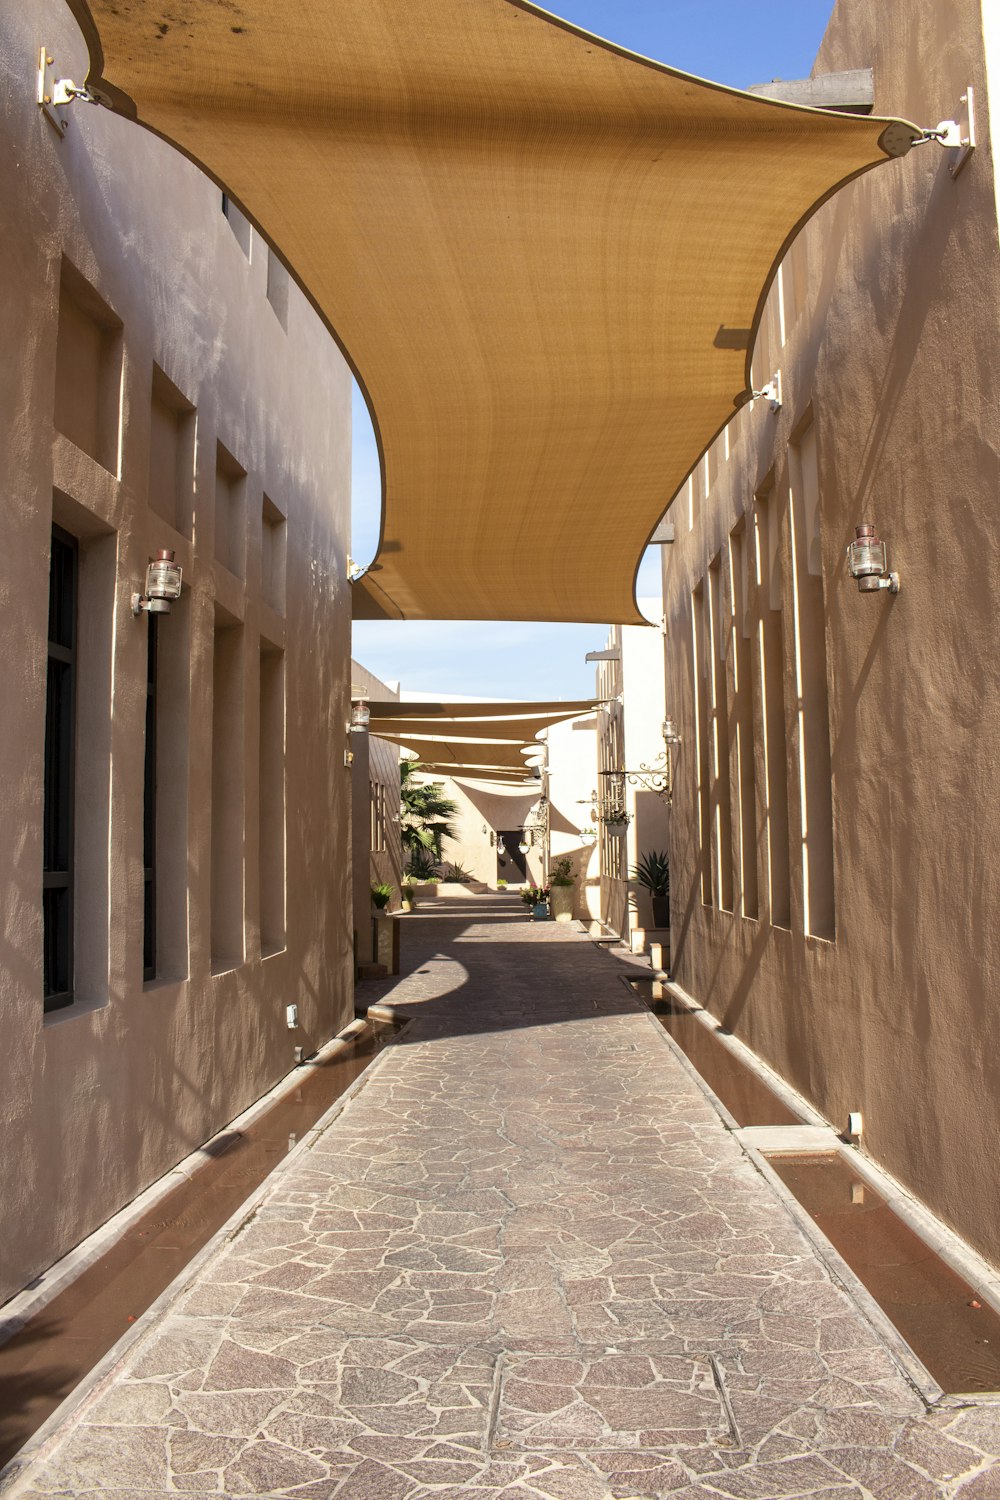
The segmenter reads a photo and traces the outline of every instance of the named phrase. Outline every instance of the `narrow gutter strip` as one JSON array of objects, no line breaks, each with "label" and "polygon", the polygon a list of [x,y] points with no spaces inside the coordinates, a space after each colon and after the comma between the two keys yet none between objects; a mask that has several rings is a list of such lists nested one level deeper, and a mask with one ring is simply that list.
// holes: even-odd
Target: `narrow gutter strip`
[{"label": "narrow gutter strip", "polygon": [[[929,1410],[946,1398],[945,1392],[843,1257],[758,1150],[740,1140],[741,1147],[757,1171],[765,1178],[814,1249],[834,1281],[840,1284],[880,1340],[906,1380],[915,1390]],[[978,1395],[958,1404],[980,1404]]]},{"label": "narrow gutter strip", "polygon": [[[886,1170],[856,1146],[845,1142],[836,1127],[775,1072],[744,1043],[721,1029],[715,1019],[678,985],[671,981],[663,987],[688,1008],[703,1025],[793,1111],[801,1115],[804,1123],[825,1127],[833,1132],[832,1146],[851,1168],[882,1196],[888,1207],[956,1273],[973,1286],[979,1296],[1000,1315],[1000,1271],[923,1204]],[[630,988],[632,982],[622,976]]]},{"label": "narrow gutter strip", "polygon": [[307,1060],[296,1065],[265,1093],[157,1179],[62,1257],[37,1275],[29,1285],[9,1299],[0,1311],[0,1346],[14,1337],[58,1295],[105,1254],[135,1223],[220,1152],[216,1149],[227,1136],[244,1131],[299,1083],[303,1077],[348,1048],[365,1026],[364,1020],[355,1019]]},{"label": "narrow gutter strip", "polygon": [[[216,1231],[169,1284],[104,1355],[34,1433],[14,1457],[0,1471],[0,1495],[6,1492],[31,1466],[45,1457],[61,1438],[68,1422],[78,1423],[84,1411],[111,1385],[120,1366],[140,1345],[153,1335],[160,1321],[206,1267],[256,1214],[275,1187],[275,1178],[310,1149],[317,1129],[322,1133],[371,1080],[372,1073],[383,1064],[394,1042],[390,1041],[377,1052],[362,1072],[316,1124],[281,1160],[280,1164],[259,1184]],[[312,1066],[319,1066],[322,1058],[337,1054],[340,1036],[315,1055]],[[256,1102],[245,1115],[263,1113],[261,1100]],[[352,1032],[345,1045],[358,1033],[356,1021],[345,1030]],[[302,1073],[298,1066],[290,1076],[293,1081]],[[233,1124],[246,1121],[242,1115]],[[276,1103],[268,1094],[263,1099]],[[283,1079],[280,1094],[285,1091]]]},{"label": "narrow gutter strip", "polygon": [[673,981],[662,981],[665,990],[688,1009],[699,1023],[703,1025],[728,1050],[751,1071],[794,1113],[806,1124],[836,1129],[815,1107],[745,1043],[724,1028],[710,1012]]}]

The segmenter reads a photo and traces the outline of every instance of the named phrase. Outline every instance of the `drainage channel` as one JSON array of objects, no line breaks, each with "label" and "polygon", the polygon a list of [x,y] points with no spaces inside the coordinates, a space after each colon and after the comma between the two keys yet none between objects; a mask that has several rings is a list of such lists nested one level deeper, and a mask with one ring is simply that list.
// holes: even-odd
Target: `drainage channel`
[{"label": "drainage channel", "polygon": [[[757,1148],[869,1292],[943,1390],[949,1395],[975,1395],[1000,1391],[1000,1317],[963,1277],[946,1264],[893,1210],[884,1198],[852,1170],[849,1157],[837,1152],[818,1154],[773,1153],[757,1141]],[[802,1121],[689,1007],[669,997],[661,981],[634,978],[629,983],[741,1127],[801,1125]]]},{"label": "drainage channel", "polygon": [[868,1183],[861,1182],[848,1161],[839,1154],[818,1156],[768,1156],[769,1164],[827,1237],[946,1393],[970,1395],[1000,1391],[1000,1316],[976,1295],[973,1287],[941,1260]]},{"label": "drainage channel", "polygon": [[801,1124],[800,1118],[774,1094],[761,1079],[743,1064],[689,1008],[667,997],[661,980],[631,979],[629,985],[649,1007],[658,1021],[679,1046],[697,1071],[740,1126],[795,1126]]},{"label": "drainage channel", "polygon": [[301,1080],[241,1132],[219,1138],[222,1149],[127,1229],[101,1257],[0,1347],[0,1467],[10,1459],[246,1199],[359,1076],[400,1027],[370,1022],[347,1046],[302,1073]]}]

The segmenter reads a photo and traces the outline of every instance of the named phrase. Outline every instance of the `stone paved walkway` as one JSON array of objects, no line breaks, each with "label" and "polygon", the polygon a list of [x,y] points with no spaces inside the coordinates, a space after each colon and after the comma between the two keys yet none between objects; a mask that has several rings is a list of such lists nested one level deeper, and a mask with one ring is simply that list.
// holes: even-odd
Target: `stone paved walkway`
[{"label": "stone paved walkway", "polygon": [[618,982],[615,961],[573,930],[527,923],[508,897],[450,903],[406,924],[403,956],[417,968],[386,996],[417,1017],[311,1147],[278,1171],[264,1203],[16,1480],[11,1495],[149,1500],[159,1496],[276,1496],[320,1500],[493,1500],[502,1497],[585,1500],[651,1496],[908,1500],[1000,1497],[1000,1407],[930,1412],[671,1052],[658,1027]]}]

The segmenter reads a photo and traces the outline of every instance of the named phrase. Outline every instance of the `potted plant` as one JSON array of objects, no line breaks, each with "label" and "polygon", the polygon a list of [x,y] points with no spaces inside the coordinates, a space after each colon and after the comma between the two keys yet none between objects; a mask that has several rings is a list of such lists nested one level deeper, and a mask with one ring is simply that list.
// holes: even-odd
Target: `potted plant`
[{"label": "potted plant", "polygon": [[504,891],[507,889],[508,883],[506,879],[502,878],[498,878],[496,882],[497,891]]},{"label": "potted plant", "polygon": [[415,905],[415,893],[416,881],[413,876],[407,875],[402,882],[401,891],[401,901],[403,912],[412,912]]},{"label": "potted plant", "polygon": [[550,913],[548,904],[550,892],[549,887],[545,886],[540,887],[528,886],[521,893],[521,899],[531,911],[532,920],[548,920]]},{"label": "potted plant", "polygon": [[556,921],[565,922],[572,921],[575,896],[575,876],[570,858],[565,857],[556,862],[550,873],[550,882],[551,888],[549,902],[551,912]]},{"label": "potted plant", "polygon": [[643,855],[631,872],[631,880],[648,891],[651,898],[653,923],[656,928],[670,928],[670,902],[669,859],[666,851],[650,851]]},{"label": "potted plant", "polygon": [[381,882],[370,886],[371,902],[378,912],[384,912],[393,898],[393,888],[389,883]]}]

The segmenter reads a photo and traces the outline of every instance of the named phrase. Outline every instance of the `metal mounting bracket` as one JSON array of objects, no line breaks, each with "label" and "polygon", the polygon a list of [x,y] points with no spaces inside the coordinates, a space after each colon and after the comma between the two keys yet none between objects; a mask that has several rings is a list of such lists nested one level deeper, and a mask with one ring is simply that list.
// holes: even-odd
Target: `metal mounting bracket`
[{"label": "metal mounting bracket", "polygon": [[970,85],[962,96],[955,118],[940,121],[937,126],[923,130],[914,144],[922,144],[932,140],[944,149],[956,153],[948,168],[953,178],[959,175],[976,147],[974,104],[974,88]]},{"label": "metal mounting bracket", "polygon": [[65,135],[69,122],[64,110],[76,100],[96,105],[109,105],[109,100],[85,86],[79,86],[70,79],[56,77],[54,59],[46,47],[40,47],[37,74],[37,103],[61,137]]},{"label": "metal mounting bracket", "polygon": [[770,409],[774,413],[778,412],[782,406],[781,375],[779,370],[772,377],[771,381],[759,390],[752,391],[751,400],[766,399]]}]

